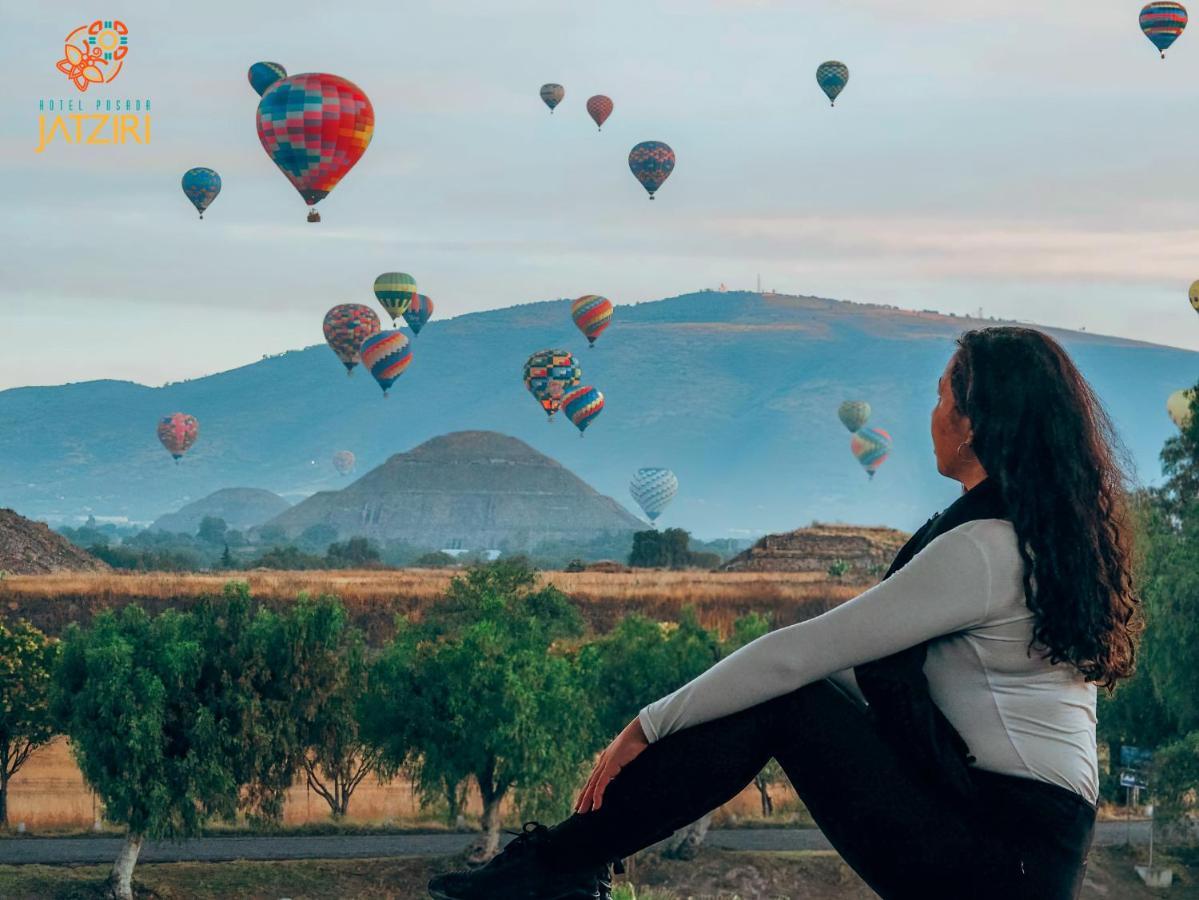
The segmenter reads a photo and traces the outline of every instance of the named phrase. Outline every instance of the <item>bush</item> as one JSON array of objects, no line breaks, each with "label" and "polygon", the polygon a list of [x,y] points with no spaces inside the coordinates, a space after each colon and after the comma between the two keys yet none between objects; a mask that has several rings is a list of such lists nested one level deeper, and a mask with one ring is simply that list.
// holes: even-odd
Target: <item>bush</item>
[{"label": "bush", "polygon": [[302,570],[321,569],[326,567],[326,560],[322,557],[307,553],[292,545],[273,547],[263,553],[251,563],[251,567],[260,567],[284,570]]},{"label": "bush", "polygon": [[381,558],[380,553],[376,546],[365,537],[354,537],[343,543],[334,543],[329,545],[325,558],[326,565],[330,568],[372,568],[379,567]]},{"label": "bush", "polygon": [[414,560],[413,565],[420,568],[442,568],[453,566],[456,562],[454,557],[442,551],[432,551],[421,555]]},{"label": "bush", "polygon": [[838,558],[832,561],[827,570],[828,575],[833,578],[840,578],[847,574],[849,570],[849,565],[845,560]]}]

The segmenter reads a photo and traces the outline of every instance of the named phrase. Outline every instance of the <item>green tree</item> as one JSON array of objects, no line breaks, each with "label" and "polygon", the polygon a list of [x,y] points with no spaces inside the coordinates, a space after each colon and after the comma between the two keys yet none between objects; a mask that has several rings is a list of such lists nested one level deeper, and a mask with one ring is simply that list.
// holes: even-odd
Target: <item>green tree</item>
[{"label": "green tree", "polygon": [[307,527],[300,535],[298,539],[299,546],[309,552],[324,552],[330,545],[336,541],[339,535],[338,530],[333,526],[324,522],[320,522]]},{"label": "green tree", "polygon": [[329,545],[326,555],[326,564],[331,568],[373,568],[379,566],[381,557],[378,549],[366,537],[354,537],[343,543],[334,543]]},{"label": "green tree", "polygon": [[682,568],[687,566],[690,560],[689,542],[691,537],[684,529],[671,528],[663,531],[649,530],[635,533],[633,539],[633,548],[629,557],[629,565],[635,567],[658,568]]},{"label": "green tree", "polygon": [[413,562],[414,566],[420,568],[445,568],[454,565],[455,561],[453,556],[442,551],[431,551],[420,555]]},{"label": "green tree", "polygon": [[271,547],[250,563],[250,567],[258,567],[283,570],[304,570],[321,569],[326,567],[326,562],[324,557],[307,553],[292,545]]},{"label": "green tree", "polygon": [[406,767],[425,803],[441,801],[467,778],[476,781],[483,799],[482,836],[473,858],[490,858],[499,848],[501,802],[511,793],[523,818],[565,817],[593,749],[594,721],[577,665],[560,641],[582,634],[582,619],[567,597],[552,586],[539,586],[536,572],[518,564],[500,561],[473,567],[452,582],[443,599],[417,624],[400,621],[396,638],[371,671],[369,696],[364,704],[364,731],[390,771]]},{"label": "green tree", "polygon": [[205,543],[215,545],[223,544],[228,530],[225,519],[206,515],[201,521],[197,533],[199,540]]},{"label": "green tree", "polygon": [[57,645],[31,624],[23,620],[11,625],[0,622],[0,827],[7,826],[8,791],[9,781],[37,749],[49,742],[56,732],[49,706],[51,677],[57,654]]}]

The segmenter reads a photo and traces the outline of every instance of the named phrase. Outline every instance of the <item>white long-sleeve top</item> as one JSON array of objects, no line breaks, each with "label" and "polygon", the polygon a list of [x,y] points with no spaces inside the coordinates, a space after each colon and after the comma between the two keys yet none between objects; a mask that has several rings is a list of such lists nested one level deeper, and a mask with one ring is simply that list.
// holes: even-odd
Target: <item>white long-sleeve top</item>
[{"label": "white long-sleeve top", "polygon": [[1073,790],[1095,804],[1098,794],[1095,686],[1068,662],[1052,665],[1037,647],[1028,652],[1035,620],[1024,599],[1021,562],[1013,525],[1004,519],[981,519],[964,523],[935,538],[899,571],[855,598],[815,618],[770,632],[738,649],[677,690],[640,709],[638,717],[650,743],[677,730],[737,712],[827,677],[864,702],[851,668],[930,640],[924,669],[933,700],[965,740],[979,768],[1003,774],[1040,779]]}]

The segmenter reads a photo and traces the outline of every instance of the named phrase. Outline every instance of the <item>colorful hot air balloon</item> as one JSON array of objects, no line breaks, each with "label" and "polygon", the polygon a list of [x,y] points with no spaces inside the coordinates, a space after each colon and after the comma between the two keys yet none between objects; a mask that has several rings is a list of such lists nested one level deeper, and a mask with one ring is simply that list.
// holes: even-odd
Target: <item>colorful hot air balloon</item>
[{"label": "colorful hot air balloon", "polygon": [[218,173],[213,169],[204,167],[195,167],[186,171],[182,177],[181,184],[182,190],[198,211],[201,220],[204,212],[221,190],[221,179]]},{"label": "colorful hot air balloon", "polygon": [[414,278],[410,274],[399,272],[385,272],[375,279],[373,290],[377,298],[394,323],[396,319],[404,314],[417,294],[417,286]]},{"label": "colorful hot air balloon", "polygon": [[1146,36],[1160,52],[1164,60],[1166,51],[1182,33],[1188,21],[1187,11],[1182,4],[1175,2],[1151,2],[1143,7],[1139,17],[1140,27]]},{"label": "colorful hot air balloon", "polygon": [[671,470],[663,468],[640,468],[629,485],[631,495],[652,522],[656,522],[657,518],[676,495],[678,488],[678,479]]},{"label": "colorful hot air balloon", "polygon": [[404,319],[412,330],[414,335],[418,334],[431,317],[433,313],[433,305],[431,299],[423,294],[417,294],[403,314]]},{"label": "colorful hot air balloon", "polygon": [[562,85],[554,83],[547,83],[542,85],[540,92],[541,98],[553,114],[554,108],[563,100],[565,91]]},{"label": "colorful hot air balloon", "polygon": [[[267,89],[258,105],[257,126],[260,140],[266,152],[311,207],[325,197],[360,159],[370,142],[374,126],[374,111],[369,99],[356,85],[341,77],[322,73],[304,73],[281,79]],[[313,208],[309,215],[310,221],[319,221],[319,216]]]},{"label": "colorful hot air balloon", "polygon": [[561,405],[564,412],[580,431],[580,436],[604,408],[604,398],[603,393],[591,386],[579,386],[562,398]]},{"label": "colorful hot air balloon", "polygon": [[362,361],[383,390],[384,397],[388,396],[388,390],[412,362],[412,350],[407,337],[399,329],[381,332],[366,339],[359,350]]},{"label": "colorful hot air balloon", "polygon": [[581,379],[581,370],[569,351],[552,349],[540,351],[531,355],[524,365],[523,376],[525,386],[541,406],[551,420],[553,416],[561,406],[565,394],[579,384]]},{"label": "colorful hot air balloon", "polygon": [[670,175],[675,166],[676,158],[674,152],[667,144],[657,141],[646,141],[636,145],[629,154],[629,166],[634,176],[648,192],[651,200],[656,192]]},{"label": "colorful hot air balloon", "polygon": [[247,77],[249,82],[258,95],[262,96],[271,85],[288,76],[285,69],[280,63],[261,61],[253,64],[248,70]]},{"label": "colorful hot air balloon", "polygon": [[339,450],[334,453],[332,459],[332,463],[336,471],[343,476],[350,474],[354,470],[356,463],[356,458],[353,452],[346,450]]},{"label": "colorful hot air balloon", "polygon": [[849,76],[848,66],[841,62],[832,60],[821,63],[816,72],[816,79],[819,86],[830,100],[830,105],[835,105],[835,101],[848,82]]},{"label": "colorful hot air balloon", "polygon": [[1191,407],[1195,389],[1184,389],[1172,393],[1167,401],[1167,411],[1170,418],[1180,430],[1188,429],[1192,412]]},{"label": "colorful hot air balloon", "polygon": [[867,422],[871,414],[871,408],[868,402],[862,401],[845,401],[840,406],[837,414],[843,425],[851,432],[855,432],[861,429]]},{"label": "colorful hot air balloon", "polygon": [[1199,314],[1199,279],[1198,281],[1193,282],[1189,290],[1189,298],[1192,308]]},{"label": "colorful hot air balloon", "polygon": [[608,299],[597,295],[586,295],[573,301],[571,310],[574,323],[587,338],[589,342],[589,346],[593,346],[597,338],[610,324],[613,313],[613,305]]},{"label": "colorful hot air balloon", "polygon": [[593,120],[597,125],[597,130],[602,130],[602,126],[612,112],[614,107],[613,101],[608,97],[604,95],[595,95],[588,99],[586,106],[587,111]]},{"label": "colorful hot air balloon", "polygon": [[158,420],[157,433],[159,440],[177,462],[183,455],[197,441],[199,429],[198,421],[194,416],[177,412]]},{"label": "colorful hot air balloon", "polygon": [[324,318],[323,329],[326,341],[350,374],[355,366],[360,361],[360,348],[366,339],[379,333],[381,329],[379,318],[371,308],[360,304],[342,304],[331,308]]},{"label": "colorful hot air balloon", "polygon": [[880,429],[864,428],[854,433],[851,439],[851,451],[868,474],[871,480],[877,470],[887,458],[892,445],[892,438],[887,432]]}]

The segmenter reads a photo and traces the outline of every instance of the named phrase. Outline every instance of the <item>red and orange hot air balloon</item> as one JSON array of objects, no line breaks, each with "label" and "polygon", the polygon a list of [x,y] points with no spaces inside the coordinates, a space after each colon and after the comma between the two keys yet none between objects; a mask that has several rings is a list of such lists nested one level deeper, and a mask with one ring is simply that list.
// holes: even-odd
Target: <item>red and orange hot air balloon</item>
[{"label": "red and orange hot air balloon", "polygon": [[[327,196],[363,155],[373,135],[374,112],[370,101],[362,90],[346,79],[325,73],[303,73],[280,79],[267,87],[258,105],[257,116],[258,134],[265,151],[311,207]],[[319,215],[314,208],[309,211],[309,221],[320,221]]]},{"label": "red and orange hot air balloon", "polygon": [[589,346],[593,346],[598,337],[610,324],[613,313],[613,305],[607,298],[597,295],[586,295],[573,301],[572,306],[572,317],[575,324],[587,338],[589,342]]},{"label": "red and orange hot air balloon", "polygon": [[177,412],[160,419],[157,428],[158,439],[177,462],[197,440],[199,429],[198,420],[192,415]]},{"label": "red and orange hot air balloon", "polygon": [[597,130],[601,130],[604,123],[611,114],[614,107],[613,101],[608,97],[604,95],[594,95],[588,99],[586,106],[588,113],[597,125]]}]

